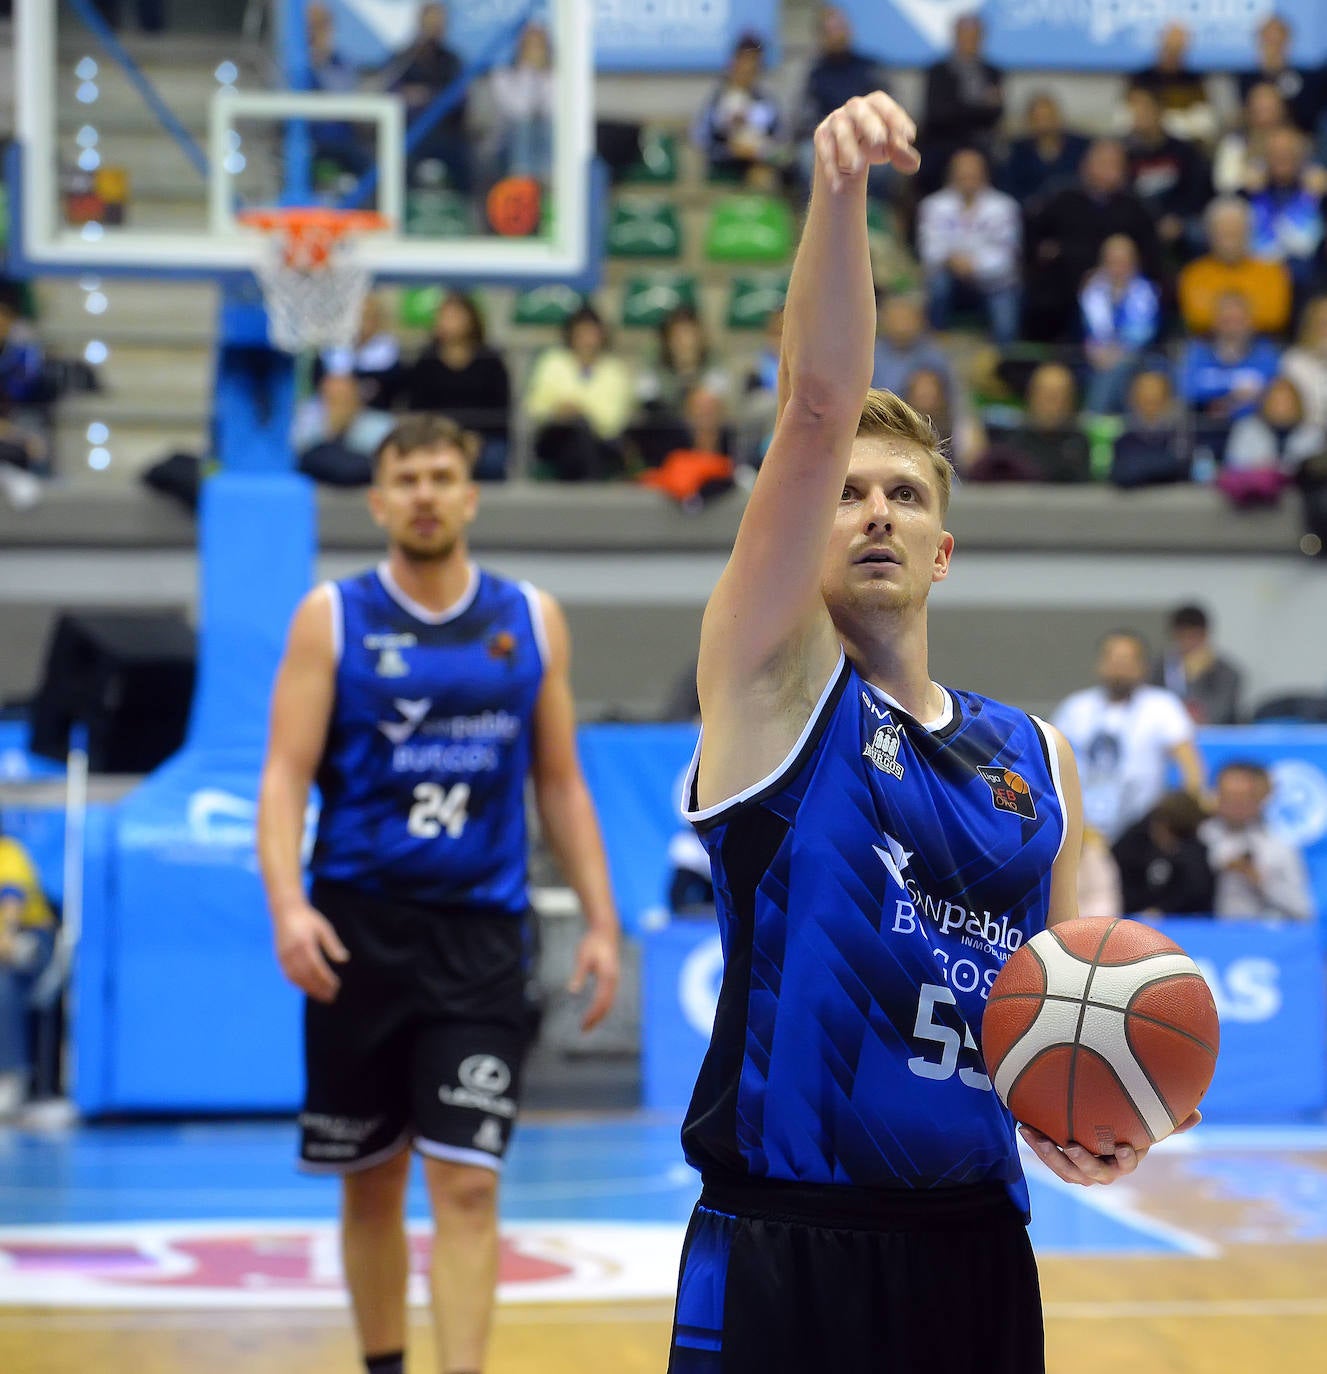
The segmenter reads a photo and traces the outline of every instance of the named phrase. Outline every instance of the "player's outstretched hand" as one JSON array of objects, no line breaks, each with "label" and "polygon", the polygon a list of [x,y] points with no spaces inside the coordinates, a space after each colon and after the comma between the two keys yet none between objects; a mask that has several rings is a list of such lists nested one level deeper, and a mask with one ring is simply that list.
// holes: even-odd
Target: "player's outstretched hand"
[{"label": "player's outstretched hand", "polygon": [[277,954],[281,968],[287,979],[316,1001],[331,1003],[340,989],[340,980],[328,962],[345,963],[351,958],[332,925],[322,914],[308,904],[302,904],[281,913],[275,921]]},{"label": "player's outstretched hand", "polygon": [[581,1021],[582,1031],[589,1031],[606,1016],[613,1003],[619,978],[618,942],[616,936],[591,929],[584,935],[578,947],[573,972],[567,987],[568,992],[574,996],[580,993],[589,979],[593,979],[594,985],[593,995]]},{"label": "player's outstretched hand", "polygon": [[[1112,1155],[1096,1155],[1076,1143],[1061,1149],[1051,1138],[1024,1123],[1018,1127],[1019,1133],[1042,1162],[1063,1181],[1084,1186],[1113,1183],[1135,1171],[1150,1147],[1138,1149],[1120,1142]],[[1172,1134],[1178,1134],[1193,1128],[1201,1121],[1201,1113],[1195,1110]]]},{"label": "player's outstretched hand", "polygon": [[847,181],[863,176],[871,165],[891,165],[910,175],[920,167],[920,156],[915,147],[916,124],[896,101],[879,91],[863,97],[854,97],[825,118],[816,129],[814,139],[817,161],[831,189],[837,193]]}]

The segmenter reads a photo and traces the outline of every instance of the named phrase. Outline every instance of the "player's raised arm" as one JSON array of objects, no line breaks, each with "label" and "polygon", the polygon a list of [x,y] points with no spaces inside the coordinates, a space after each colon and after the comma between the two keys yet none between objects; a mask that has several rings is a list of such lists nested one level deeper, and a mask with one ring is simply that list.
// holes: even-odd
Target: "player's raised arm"
[{"label": "player's raised arm", "polygon": [[308,797],[323,751],[334,700],[336,663],[331,593],[321,586],[308,594],[295,612],[273,692],[268,747],[260,788],[257,838],[260,866],[274,926],[278,958],[288,979],[311,996],[330,1002],[340,985],[327,960],[343,962],[347,954],[329,922],[308,904],[303,884],[301,848]]},{"label": "player's raised arm", "polygon": [[816,164],[808,216],[792,272],[784,316],[779,413],[773,437],[747,506],[730,560],[708,604],[702,631],[698,677],[703,711],[709,716],[728,697],[784,675],[784,665],[792,660],[823,683],[837,654],[837,643],[819,592],[820,569],[872,370],[876,314],[866,226],[866,184],[868,167],[891,162],[909,173],[918,167],[913,120],[891,99],[880,92],[852,100],[824,120],[815,133]]}]

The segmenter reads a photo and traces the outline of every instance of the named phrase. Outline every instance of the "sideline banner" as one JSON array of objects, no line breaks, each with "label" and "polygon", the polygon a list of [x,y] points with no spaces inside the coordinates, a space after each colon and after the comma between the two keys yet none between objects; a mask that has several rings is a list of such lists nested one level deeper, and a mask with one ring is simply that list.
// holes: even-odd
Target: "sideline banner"
[{"label": "sideline banner", "polygon": [[1256,28],[1273,11],[1287,19],[1295,32],[1294,55],[1298,61],[1315,65],[1327,58],[1327,9],[1317,0],[839,0],[854,28],[854,45],[891,66],[926,66],[942,58],[951,48],[954,22],[964,14],[979,12],[985,23],[987,59],[1006,69],[1133,71],[1152,64],[1161,28],[1172,22],[1183,23],[1192,35],[1190,62],[1198,70],[1218,72],[1242,70],[1256,65]]}]

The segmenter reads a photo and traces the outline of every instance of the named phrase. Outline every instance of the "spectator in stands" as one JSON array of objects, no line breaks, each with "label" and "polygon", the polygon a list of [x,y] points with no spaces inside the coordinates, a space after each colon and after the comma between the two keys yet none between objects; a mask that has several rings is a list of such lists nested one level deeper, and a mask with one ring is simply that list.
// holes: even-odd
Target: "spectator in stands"
[{"label": "spectator in stands", "polygon": [[292,443],[300,470],[317,481],[333,486],[360,486],[369,484],[372,478],[372,457],[381,441],[392,428],[394,421],[389,412],[365,406],[359,384],[353,375],[329,373],[322,378],[315,395],[303,403],[296,412]]},{"label": "spectator in stands", "polygon": [[1190,34],[1180,23],[1169,23],[1161,30],[1155,63],[1132,76],[1130,84],[1155,92],[1162,108],[1164,122],[1168,131],[1178,137],[1201,140],[1209,145],[1214,141],[1218,125],[1216,114],[1209,100],[1203,75],[1190,70],[1187,63]]},{"label": "spectator in stands", "polygon": [[1258,469],[1276,470],[1287,478],[1295,475],[1305,462],[1327,455],[1327,435],[1322,426],[1305,421],[1301,394],[1293,381],[1283,375],[1271,379],[1262,395],[1257,412],[1238,419],[1232,427],[1224,454],[1224,466],[1231,470],[1248,471]]},{"label": "spectator in stands", "polygon": [[1082,777],[1085,822],[1097,828],[1112,843],[1152,808],[1165,791],[1167,774],[1172,764],[1178,765],[1185,790],[1197,799],[1202,793],[1205,781],[1202,763],[1194,745],[1194,724],[1179,698],[1164,688],[1148,685],[1152,659],[1145,641],[1131,630],[1109,632],[1101,641],[1096,668],[1099,685],[1071,694],[1054,713],[1053,721],[1073,746]]},{"label": "spectator in stands", "polygon": [[544,352],[535,364],[528,386],[525,405],[530,418],[539,426],[535,445],[537,458],[552,477],[568,481],[599,480],[622,475],[625,461],[620,441],[633,411],[634,391],[631,373],[626,364],[608,351],[608,334],[601,318],[591,306],[584,306],[571,316],[564,327],[564,345]]},{"label": "spectator in stands", "polygon": [[961,389],[948,371],[931,368],[919,368],[910,375],[899,394],[914,408],[929,419],[956,473],[961,477],[983,456],[988,445],[987,437],[980,421],[968,405]]},{"label": "spectator in stands", "polygon": [[758,467],[771,436],[777,409],[778,376],[782,335],[783,310],[771,311],[765,322],[762,346],[746,377],[741,396],[736,405],[737,441],[738,456],[751,467]]},{"label": "spectator in stands", "polygon": [[936,371],[945,378],[947,388],[952,377],[952,371],[947,354],[926,328],[925,299],[921,292],[905,291],[897,293],[882,293],[878,301],[877,335],[872,386],[903,395],[909,378],[921,369]]},{"label": "spectator in stands", "polygon": [[744,182],[765,190],[778,184],[784,159],[782,118],[776,98],[762,84],[764,45],[758,35],[747,33],[737,40],[729,67],[698,116],[692,131],[693,140],[706,154],[711,175]]},{"label": "spectator in stands", "polygon": [[26,848],[14,837],[0,835],[0,1121],[16,1112],[27,1096],[32,1058],[28,1042],[28,1007],[33,985],[49,959],[54,941],[55,918],[43,893],[34,864]]},{"label": "spectator in stands", "polygon": [[1099,267],[1085,282],[1079,297],[1085,351],[1089,372],[1084,409],[1093,414],[1118,414],[1132,376],[1144,362],[1144,351],[1157,337],[1160,326],[1160,299],[1156,286],[1140,274],[1136,246],[1126,235],[1112,235],[1102,246]]},{"label": "spectator in stands", "polygon": [[[316,91],[340,94],[356,91],[360,74],[337,45],[334,17],[326,4],[310,3],[305,12],[307,43],[309,89]],[[353,178],[361,177],[372,164],[372,150],[359,138],[353,125],[347,122],[328,120],[313,120],[308,125],[315,163],[326,161],[341,173]]]},{"label": "spectator in stands", "polygon": [[1110,479],[1117,487],[1130,488],[1186,481],[1190,471],[1190,446],[1187,435],[1179,426],[1179,411],[1168,371],[1153,368],[1137,374],[1130,383],[1125,429],[1114,441]]},{"label": "spectator in stands", "polygon": [[32,327],[22,319],[18,301],[11,291],[0,290],[0,413],[10,414],[17,408],[40,402],[46,394],[45,359],[41,345]]},{"label": "spectator in stands", "polygon": [[404,388],[408,410],[446,415],[480,437],[482,446],[473,474],[479,481],[503,480],[507,472],[510,414],[510,377],[502,355],[487,345],[483,318],[472,295],[452,290],[442,300],[435,311],[432,333],[409,369]]},{"label": "spectator in stands", "polygon": [[1113,850],[1120,871],[1124,912],[1136,916],[1211,916],[1215,902],[1215,880],[1204,843],[1197,836],[1205,816],[1197,799],[1182,790],[1165,794],[1144,818],[1132,825],[1115,843]]},{"label": "spectator in stands", "polygon": [[1219,197],[1209,205],[1205,217],[1210,253],[1188,264],[1179,274],[1178,293],[1181,314],[1186,331],[1192,335],[1210,334],[1215,325],[1218,299],[1237,293],[1250,308],[1252,328],[1260,334],[1281,335],[1289,326],[1292,301],[1290,276],[1284,264],[1261,260],[1250,254],[1250,216],[1248,204],[1237,197]]},{"label": "spectator in stands", "polygon": [[1009,429],[991,429],[992,448],[984,460],[975,465],[971,475],[974,480],[990,480],[1012,476],[1057,483],[1090,481],[1091,459],[1087,438],[1077,425],[1077,388],[1072,372],[1063,364],[1047,362],[1036,367],[1028,381],[1025,412],[1021,424]]},{"label": "spectator in stands", "polygon": [[1167,648],[1156,666],[1153,678],[1155,685],[1166,687],[1180,699],[1196,724],[1231,725],[1240,723],[1243,674],[1235,664],[1218,653],[1212,641],[1209,617],[1201,605],[1187,604],[1176,608],[1169,618]]},{"label": "spectator in stands", "polygon": [[[453,86],[461,76],[464,64],[458,54],[446,44],[447,8],[439,0],[431,0],[420,7],[417,34],[408,47],[398,54],[388,66],[385,84],[389,90],[401,93],[408,122],[413,124],[438,96]],[[467,133],[467,97],[465,93],[432,127],[410,154],[408,173],[411,183],[432,179],[442,170],[455,189],[468,193],[471,183],[471,163]]]},{"label": "spectator in stands", "polygon": [[1114,234],[1126,234],[1137,246],[1143,274],[1153,282],[1163,282],[1162,254],[1154,225],[1142,202],[1127,185],[1127,161],[1123,145],[1115,139],[1097,139],[1090,145],[1081,165],[1078,181],[1055,192],[1028,212],[1024,334],[1035,341],[1056,342],[1076,333],[1078,322],[1078,292],[1086,275],[1096,267],[1103,242]]},{"label": "spectator in stands", "polygon": [[1296,385],[1303,407],[1304,423],[1327,428],[1327,296],[1320,296],[1308,302],[1302,314],[1296,343],[1282,356],[1281,373]]},{"label": "spectator in stands", "polygon": [[1217,298],[1214,325],[1210,338],[1190,341],[1185,347],[1180,366],[1179,393],[1187,405],[1205,419],[1227,422],[1255,412],[1265,387],[1279,370],[1280,356],[1275,344],[1254,334],[1251,308],[1243,294],[1228,292]]},{"label": "spectator in stands", "polygon": [[1189,257],[1188,243],[1198,241],[1202,213],[1211,197],[1211,170],[1207,157],[1196,143],[1170,135],[1163,126],[1161,101],[1155,89],[1135,84],[1127,94],[1131,126],[1125,144],[1129,165],[1129,184],[1152,216],[1159,238],[1173,255],[1182,259]]},{"label": "spectator in stands", "polygon": [[513,64],[496,68],[489,81],[495,116],[493,159],[498,176],[525,176],[547,181],[552,165],[554,78],[550,40],[546,26],[532,21],[522,30]]},{"label": "spectator in stands", "polygon": [[996,343],[1006,344],[1018,337],[1021,222],[1018,204],[1009,196],[991,187],[985,157],[976,149],[961,149],[951,156],[947,187],[922,199],[918,210],[918,249],[925,275],[930,321],[934,329],[948,329],[955,308],[978,306],[983,310]]},{"label": "spectator in stands", "polygon": [[364,301],[355,341],[351,347],[324,350],[318,360],[314,379],[315,385],[328,373],[354,376],[360,385],[360,396],[366,406],[385,411],[392,409],[399,399],[404,380],[399,341],[385,323],[385,314],[381,299],[372,293]]},{"label": "spectator in stands", "polygon": [[1216,876],[1214,915],[1230,919],[1266,918],[1305,921],[1315,919],[1315,905],[1302,852],[1270,829],[1263,814],[1273,786],[1267,769],[1255,762],[1233,761],[1221,766],[1216,779],[1215,815],[1204,821],[1198,832]]},{"label": "spectator in stands", "polygon": [[48,417],[44,408],[51,395],[44,352],[34,330],[21,317],[19,299],[13,291],[0,287],[0,472],[6,497],[17,506],[28,506],[37,498],[38,490],[33,474],[44,475],[48,465]]},{"label": "spectator in stands", "polygon": [[1309,141],[1300,131],[1288,126],[1272,131],[1267,138],[1267,174],[1265,187],[1250,195],[1250,248],[1257,257],[1285,263],[1290,273],[1293,287],[1301,301],[1319,280],[1324,232],[1323,194],[1327,186],[1327,170],[1309,165]]},{"label": "spectator in stands", "polygon": [[1001,188],[1023,206],[1075,179],[1088,146],[1085,136],[1065,130],[1062,108],[1054,96],[1047,92],[1037,92],[1028,98],[1025,116],[1026,135],[1012,140],[999,181]]},{"label": "spectator in stands", "polygon": [[994,136],[1004,111],[1003,72],[982,58],[985,28],[978,14],[965,14],[955,21],[951,54],[927,69],[920,145],[927,153],[917,179],[919,194],[936,190],[953,154],[961,148],[978,148],[990,159],[994,151]]},{"label": "spectator in stands", "polygon": [[1287,126],[1288,116],[1285,103],[1275,86],[1260,82],[1250,88],[1245,98],[1239,128],[1227,132],[1218,142],[1213,162],[1213,187],[1220,195],[1230,195],[1255,192],[1265,187],[1267,176],[1267,141],[1272,131]]},{"label": "spectator in stands", "polygon": [[[889,90],[883,69],[877,60],[852,48],[853,35],[849,19],[840,7],[827,4],[820,9],[818,20],[818,50],[807,76],[798,131],[798,169],[804,186],[809,187],[814,160],[813,135],[821,121],[852,98],[867,95],[876,90]],[[898,180],[889,168],[872,168],[868,176],[868,188],[872,194],[883,197]]]},{"label": "spectator in stands", "polygon": [[1081,918],[1119,919],[1124,913],[1119,867],[1110,848],[1102,834],[1090,825],[1084,828],[1077,883],[1078,913]]},{"label": "spectator in stands", "polygon": [[1260,84],[1272,85],[1280,96],[1291,121],[1305,134],[1314,134],[1327,101],[1327,86],[1323,72],[1294,64],[1289,57],[1293,30],[1283,17],[1274,14],[1268,16],[1257,30],[1259,62],[1257,68],[1238,74],[1239,95],[1247,102],[1251,90]]},{"label": "spectator in stands", "polygon": [[729,452],[733,440],[723,435],[731,389],[730,375],[714,356],[698,313],[689,305],[679,305],[663,320],[659,332],[659,351],[656,365],[638,373],[636,394],[641,416],[630,434],[646,466],[657,466],[673,448],[714,447],[697,443],[697,419],[705,430],[714,429],[716,417],[720,431],[718,451]]}]

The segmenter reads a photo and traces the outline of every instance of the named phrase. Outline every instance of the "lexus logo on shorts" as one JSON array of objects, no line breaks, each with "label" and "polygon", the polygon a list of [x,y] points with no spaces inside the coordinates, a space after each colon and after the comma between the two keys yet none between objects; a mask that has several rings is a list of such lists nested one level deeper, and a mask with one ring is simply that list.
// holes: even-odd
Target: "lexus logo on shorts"
[{"label": "lexus logo on shorts", "polygon": [[468,1057],[459,1066],[458,1075],[461,1084],[475,1093],[495,1097],[504,1093],[511,1081],[511,1071],[505,1063],[495,1056],[481,1054]]}]

